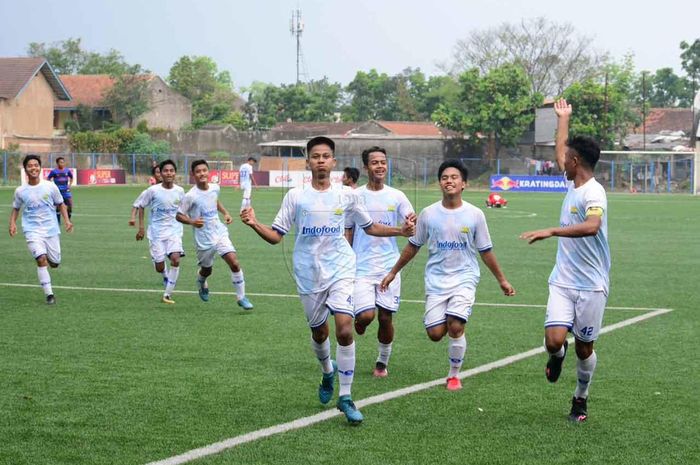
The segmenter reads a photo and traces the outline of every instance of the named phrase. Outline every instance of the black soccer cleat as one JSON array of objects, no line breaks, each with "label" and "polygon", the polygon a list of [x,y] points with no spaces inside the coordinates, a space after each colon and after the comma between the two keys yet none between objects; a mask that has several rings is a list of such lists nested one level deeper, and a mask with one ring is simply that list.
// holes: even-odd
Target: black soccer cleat
[{"label": "black soccer cleat", "polygon": [[54,295],[53,294],[49,294],[51,295],[46,296],[46,304],[49,305],[54,305],[56,304],[56,300]]},{"label": "black soccer cleat", "polygon": [[563,345],[564,349],[564,356],[560,358],[550,354],[549,359],[546,366],[545,373],[547,380],[551,383],[555,383],[558,379],[561,373],[562,369],[563,362],[565,358],[568,347],[568,342],[569,341],[565,340]]},{"label": "black soccer cleat", "polygon": [[571,410],[568,419],[573,422],[579,423],[583,422],[587,420],[587,398],[581,398],[573,397]]}]

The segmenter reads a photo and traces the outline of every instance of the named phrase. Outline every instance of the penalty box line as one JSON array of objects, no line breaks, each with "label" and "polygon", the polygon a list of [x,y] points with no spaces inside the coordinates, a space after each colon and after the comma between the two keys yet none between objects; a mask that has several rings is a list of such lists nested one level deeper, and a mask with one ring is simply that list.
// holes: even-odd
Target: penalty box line
[{"label": "penalty box line", "polygon": [[[307,427],[341,415],[343,414],[336,409],[332,408],[321,413],[301,418],[288,422],[261,429],[234,437],[199,448],[168,458],[148,463],[147,465],[180,465],[195,460],[220,453],[246,443]],[[381,403],[443,385],[445,382],[444,378],[410,386],[374,396],[355,402],[357,407],[361,408]],[[473,368],[459,373],[458,378],[464,379],[488,372],[546,352],[544,347],[539,347]],[[604,334],[672,311],[672,309],[658,309],[602,328],[599,334]],[[573,338],[569,338],[569,342],[574,343]]]},{"label": "penalty box line", "polygon": [[[163,289],[114,288],[108,287],[91,287],[69,286],[54,285],[53,288],[66,290],[79,291],[109,292],[144,293],[162,293]],[[546,304],[495,303],[483,302],[477,302],[473,306],[499,307],[512,308],[537,308],[542,309],[546,308]],[[617,306],[606,306],[606,310],[654,311],[661,310],[657,307],[639,307]],[[254,297],[291,298],[299,298],[298,294],[253,293],[246,293],[246,295]],[[22,283],[6,283],[0,282],[0,286],[9,287],[32,288],[39,288],[41,285]],[[232,292],[214,291],[209,290],[211,295],[223,295],[232,296],[236,294]],[[401,303],[424,304],[424,300],[401,299]],[[173,294],[197,294],[197,291],[175,290]]]}]

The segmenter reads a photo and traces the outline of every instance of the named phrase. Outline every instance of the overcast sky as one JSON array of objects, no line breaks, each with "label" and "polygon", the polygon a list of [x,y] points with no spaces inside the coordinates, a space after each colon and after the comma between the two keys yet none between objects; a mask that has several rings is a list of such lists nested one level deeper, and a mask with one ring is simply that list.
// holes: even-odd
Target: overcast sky
[{"label": "overcast sky", "polygon": [[212,57],[221,69],[230,71],[237,89],[253,82],[292,83],[295,79],[295,42],[289,31],[291,12],[300,6],[305,26],[301,42],[308,78],[317,79],[328,76],[330,80],[348,84],[358,70],[376,69],[394,75],[409,66],[419,67],[427,74],[442,74],[436,65],[449,59],[455,42],[471,32],[542,15],[553,22],[571,22],[581,35],[590,36],[596,48],[619,58],[632,52],[637,70],[671,67],[681,75],[679,43],[683,40],[690,42],[700,37],[700,0],[668,0],[656,2],[601,0],[572,1],[562,0],[429,0],[259,0],[255,1],[215,0],[0,0],[0,56],[23,56],[30,42],[53,42],[71,37],[82,38],[84,49],[106,53],[111,47],[121,52],[129,63],[137,63],[166,78],[171,66],[183,55],[204,55]]}]

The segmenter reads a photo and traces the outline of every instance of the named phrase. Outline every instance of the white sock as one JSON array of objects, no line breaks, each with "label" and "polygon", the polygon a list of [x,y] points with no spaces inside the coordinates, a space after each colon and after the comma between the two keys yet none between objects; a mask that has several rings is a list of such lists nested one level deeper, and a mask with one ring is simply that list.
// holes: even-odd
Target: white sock
[{"label": "white sock", "polygon": [[161,273],[161,274],[165,281],[168,277],[168,271],[167,266]]},{"label": "white sock", "polygon": [[168,270],[167,277],[167,284],[165,288],[165,292],[164,295],[171,296],[176,284],[179,274],[179,267],[172,267]]},{"label": "white sock", "polygon": [[467,343],[465,335],[463,334],[458,338],[449,337],[448,346],[448,355],[450,362],[450,368],[448,378],[457,376],[462,366],[467,347]]},{"label": "white sock", "polygon": [[37,267],[37,271],[39,282],[43,289],[46,296],[53,294],[50,276],[47,265],[42,267]]},{"label": "white sock", "polygon": [[392,351],[392,343],[384,344],[378,341],[378,357],[376,361],[383,364],[384,366],[388,366],[389,359],[391,355]]},{"label": "white sock", "polygon": [[243,198],[241,202],[241,211],[251,206],[251,203],[250,198]]},{"label": "white sock", "polygon": [[231,272],[231,278],[237,295],[237,299],[240,300],[245,297],[245,283],[242,270],[238,272]]},{"label": "white sock", "polygon": [[333,370],[330,354],[331,352],[330,340],[328,337],[323,343],[317,343],[312,337],[311,342],[312,348],[321,366],[322,371],[324,374],[331,373]]},{"label": "white sock", "polygon": [[588,398],[588,390],[597,362],[597,356],[594,350],[591,355],[586,359],[584,360],[577,359],[577,384],[574,396],[580,398]]},{"label": "white sock", "polygon": [[563,358],[565,355],[564,344],[562,344],[562,345],[558,351],[554,353],[549,352],[545,342],[543,342],[543,343],[548,354],[558,358]]},{"label": "white sock", "polygon": [[347,395],[351,395],[351,388],[354,376],[355,362],[355,343],[354,342],[347,346],[338,345],[336,349],[336,359],[338,367],[339,379],[339,396]]}]

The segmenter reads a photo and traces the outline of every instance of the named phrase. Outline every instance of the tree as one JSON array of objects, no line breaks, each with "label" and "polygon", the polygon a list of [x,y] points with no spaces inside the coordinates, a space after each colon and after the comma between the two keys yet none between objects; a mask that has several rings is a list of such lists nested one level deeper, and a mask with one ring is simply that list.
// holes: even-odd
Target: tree
[{"label": "tree", "polygon": [[507,64],[493,69],[483,76],[476,67],[459,75],[459,99],[456,105],[440,104],[433,116],[433,120],[440,125],[463,133],[479,144],[482,136],[487,143],[486,155],[488,159],[493,159],[499,152],[501,147],[511,147],[515,146],[534,119],[535,114],[534,110],[542,101],[542,96],[531,92],[530,84],[524,71],[518,66]]},{"label": "tree", "polygon": [[393,120],[398,112],[398,106],[396,86],[396,81],[384,73],[380,74],[374,68],[367,73],[359,70],[346,88],[350,101],[343,111],[343,120],[348,121],[387,120]]},{"label": "tree", "polygon": [[62,41],[55,42],[49,45],[42,43],[33,42],[29,44],[27,51],[28,56],[45,57],[58,74],[108,74],[114,76],[125,74],[138,74],[144,72],[140,65],[131,65],[126,62],[122,54],[113,48],[105,55],[95,52],[83,50],[80,37],[76,39],[70,38]]},{"label": "tree", "polygon": [[697,84],[700,82],[700,38],[696,40],[691,44],[683,40],[680,45],[682,52],[680,56],[681,58],[682,67],[685,71],[691,80]]},{"label": "tree", "polygon": [[495,28],[473,32],[466,38],[458,41],[454,48],[453,63],[446,68],[453,74],[458,74],[463,71],[474,67],[485,73],[507,63],[517,63],[525,72],[531,86],[532,92],[550,96],[558,95],[566,88],[574,82],[594,77],[607,60],[607,55],[593,50],[591,38],[584,36],[579,36],[571,24],[559,24],[550,22],[542,16],[515,24],[505,23]]},{"label": "tree", "polygon": [[148,77],[143,75],[125,74],[115,77],[115,83],[103,97],[103,105],[110,108],[114,122],[127,123],[128,127],[132,128],[138,117],[149,110],[149,106]]}]

